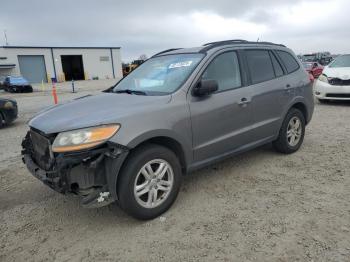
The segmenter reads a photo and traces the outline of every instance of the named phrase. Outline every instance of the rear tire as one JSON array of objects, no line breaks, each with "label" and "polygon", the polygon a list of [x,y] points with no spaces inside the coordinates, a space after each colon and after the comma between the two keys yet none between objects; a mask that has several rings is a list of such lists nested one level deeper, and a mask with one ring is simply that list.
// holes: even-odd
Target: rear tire
[{"label": "rear tire", "polygon": [[175,200],[178,194],[182,180],[182,172],[179,160],[171,150],[162,146],[152,144],[148,144],[138,148],[131,153],[121,171],[117,186],[118,198],[118,202],[121,208],[127,213],[137,219],[144,220],[153,219],[168,210]]},{"label": "rear tire", "polygon": [[290,154],[295,152],[299,149],[302,144],[304,139],[305,129],[305,118],[302,112],[295,108],[291,108],[287,114],[282,124],[279,134],[278,138],[272,143],[277,151],[286,154]]}]

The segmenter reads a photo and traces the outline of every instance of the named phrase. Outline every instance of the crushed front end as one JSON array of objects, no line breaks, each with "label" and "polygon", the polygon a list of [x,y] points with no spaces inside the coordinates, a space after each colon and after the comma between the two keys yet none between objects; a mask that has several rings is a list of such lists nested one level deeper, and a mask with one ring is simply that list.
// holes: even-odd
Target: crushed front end
[{"label": "crushed front end", "polygon": [[56,191],[64,194],[71,193],[76,194],[82,197],[81,203],[85,207],[99,207],[109,204],[117,199],[116,187],[118,174],[122,164],[128,153],[128,148],[111,142],[107,142],[95,148],[78,152],[64,153],[54,153],[52,150],[52,145],[56,135],[47,135],[35,129],[31,128],[28,132],[22,143],[22,155],[23,161],[33,176],[34,176]]}]

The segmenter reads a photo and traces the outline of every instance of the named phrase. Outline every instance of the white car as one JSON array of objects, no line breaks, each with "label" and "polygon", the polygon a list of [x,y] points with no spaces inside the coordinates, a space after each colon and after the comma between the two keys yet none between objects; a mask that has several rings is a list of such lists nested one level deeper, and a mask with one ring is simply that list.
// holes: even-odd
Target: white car
[{"label": "white car", "polygon": [[315,95],[317,99],[321,102],[328,100],[350,100],[350,54],[346,55],[338,56],[335,60],[325,67],[322,73],[318,79],[315,84]]}]

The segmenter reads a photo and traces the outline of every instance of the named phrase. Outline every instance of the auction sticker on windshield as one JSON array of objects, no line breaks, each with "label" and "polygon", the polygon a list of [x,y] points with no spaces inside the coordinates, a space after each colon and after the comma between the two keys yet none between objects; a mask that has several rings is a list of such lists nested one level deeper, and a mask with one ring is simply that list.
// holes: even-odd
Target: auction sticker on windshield
[{"label": "auction sticker on windshield", "polygon": [[169,65],[169,69],[183,67],[187,67],[191,66],[192,62],[193,61],[185,61],[183,62],[173,63]]}]

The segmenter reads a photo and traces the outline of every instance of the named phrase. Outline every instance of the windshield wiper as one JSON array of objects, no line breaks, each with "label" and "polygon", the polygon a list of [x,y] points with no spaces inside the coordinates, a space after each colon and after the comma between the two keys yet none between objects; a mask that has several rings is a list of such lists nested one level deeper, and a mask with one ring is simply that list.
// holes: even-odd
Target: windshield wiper
[{"label": "windshield wiper", "polygon": [[116,90],[115,93],[125,93],[129,94],[142,95],[147,95],[146,92],[138,90],[124,89],[122,90]]}]

